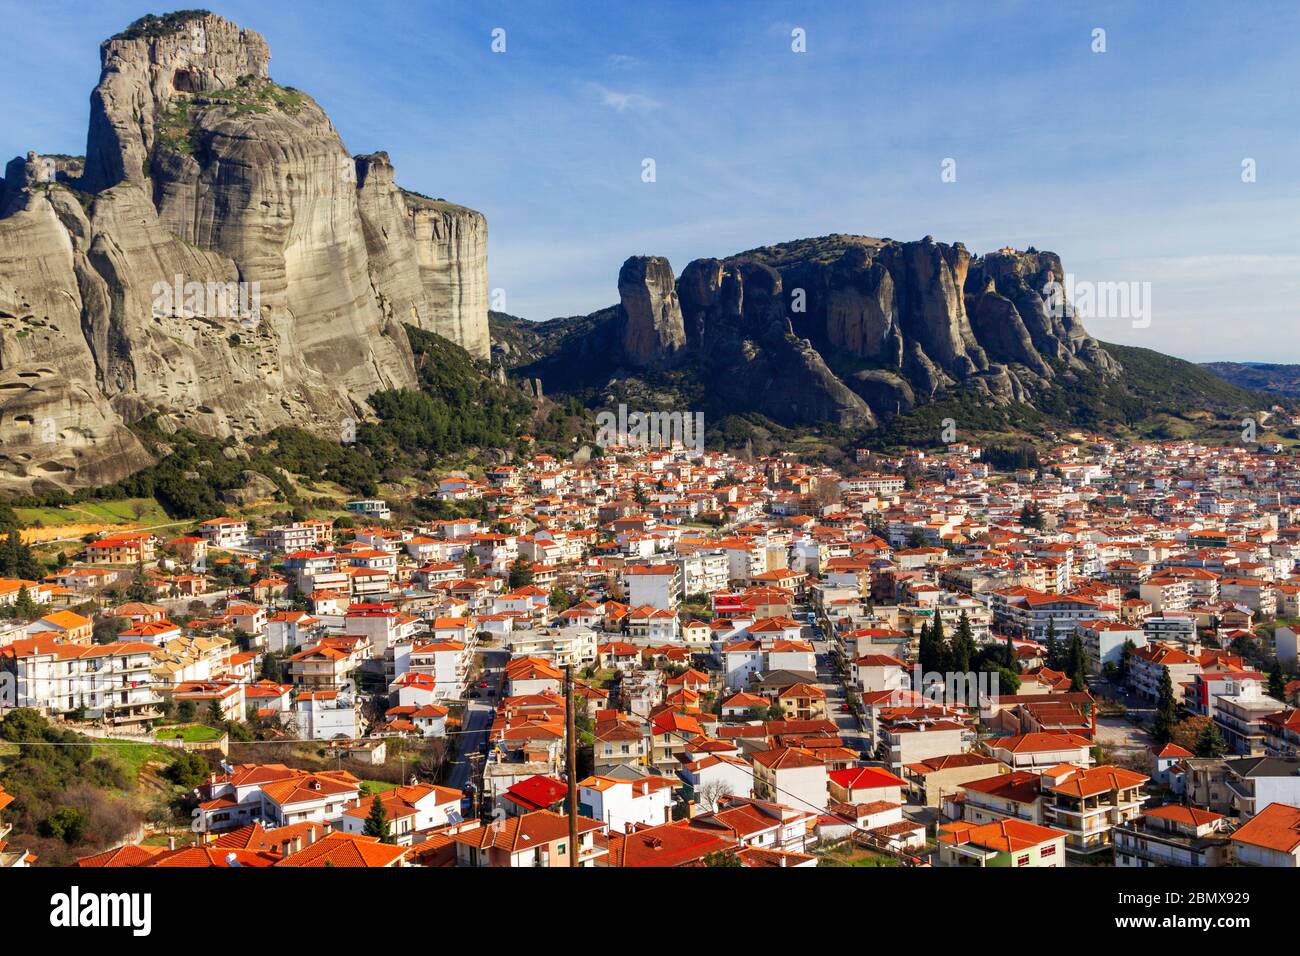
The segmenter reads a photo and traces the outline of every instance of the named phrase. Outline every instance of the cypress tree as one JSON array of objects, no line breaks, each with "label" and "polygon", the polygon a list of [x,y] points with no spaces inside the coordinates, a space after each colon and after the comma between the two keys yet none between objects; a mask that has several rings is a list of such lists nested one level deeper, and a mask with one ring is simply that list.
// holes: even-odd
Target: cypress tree
[{"label": "cypress tree", "polygon": [[1177,706],[1174,694],[1172,682],[1168,669],[1163,668],[1157,703],[1157,711],[1152,732],[1157,742],[1162,744],[1170,741],[1173,737],[1173,733],[1177,718]]}]

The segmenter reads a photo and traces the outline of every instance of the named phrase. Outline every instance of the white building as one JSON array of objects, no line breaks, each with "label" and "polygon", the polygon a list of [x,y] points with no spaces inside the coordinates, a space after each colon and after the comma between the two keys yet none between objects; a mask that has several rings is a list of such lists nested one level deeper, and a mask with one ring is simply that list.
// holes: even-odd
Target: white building
[{"label": "white building", "polygon": [[358,710],[351,694],[333,689],[300,693],[294,703],[294,713],[298,732],[303,738],[317,740],[330,740],[341,737],[352,738],[360,736]]},{"label": "white building", "polygon": [[579,782],[579,811],[581,815],[606,823],[610,833],[626,832],[637,824],[653,826],[671,822],[673,789],[678,783],[670,777],[649,776],[631,780],[596,775]]}]

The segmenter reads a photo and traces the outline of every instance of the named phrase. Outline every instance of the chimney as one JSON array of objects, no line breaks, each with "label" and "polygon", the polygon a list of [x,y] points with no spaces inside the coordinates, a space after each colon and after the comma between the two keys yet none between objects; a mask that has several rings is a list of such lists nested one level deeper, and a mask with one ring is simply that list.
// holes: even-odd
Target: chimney
[{"label": "chimney", "polygon": [[174,836],[168,836],[168,850],[175,850],[176,846],[176,841]]}]

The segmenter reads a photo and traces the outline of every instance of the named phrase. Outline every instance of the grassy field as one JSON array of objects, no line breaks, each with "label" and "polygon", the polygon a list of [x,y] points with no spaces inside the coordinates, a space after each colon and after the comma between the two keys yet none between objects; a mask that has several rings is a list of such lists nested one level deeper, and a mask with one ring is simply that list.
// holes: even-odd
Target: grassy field
[{"label": "grassy field", "polygon": [[171,727],[158,730],[155,735],[158,739],[169,739],[180,740],[187,743],[202,743],[218,741],[222,735],[222,731],[200,724],[193,724],[179,727]]},{"label": "grassy field", "polygon": [[96,740],[93,745],[93,752],[96,757],[104,757],[119,765],[133,783],[138,779],[141,768],[150,761],[169,763],[175,759],[177,752],[166,747],[144,742],[119,740]]},{"label": "grassy field", "polygon": [[15,512],[20,522],[27,526],[59,527],[76,524],[104,524],[108,525],[133,524],[144,526],[167,523],[170,519],[157,501],[151,498],[132,498],[102,501],[87,501],[63,507],[16,508]]},{"label": "grassy field", "polygon": [[367,788],[368,793],[372,794],[376,794],[388,791],[396,788],[397,784],[382,781],[372,780],[361,780],[361,784]]}]

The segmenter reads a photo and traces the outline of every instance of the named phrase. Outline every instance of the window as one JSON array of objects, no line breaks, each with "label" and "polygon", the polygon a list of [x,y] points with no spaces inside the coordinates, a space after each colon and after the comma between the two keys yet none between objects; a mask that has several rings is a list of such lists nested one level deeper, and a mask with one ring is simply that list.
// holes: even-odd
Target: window
[{"label": "window", "polygon": [[1045,858],[1055,856],[1057,851],[1057,844],[1054,843],[1045,847],[1040,850],[1040,857]]},{"label": "window", "polygon": [[1030,861],[1030,857],[1027,853],[1016,858],[1016,866],[1021,867],[1028,866]]}]

